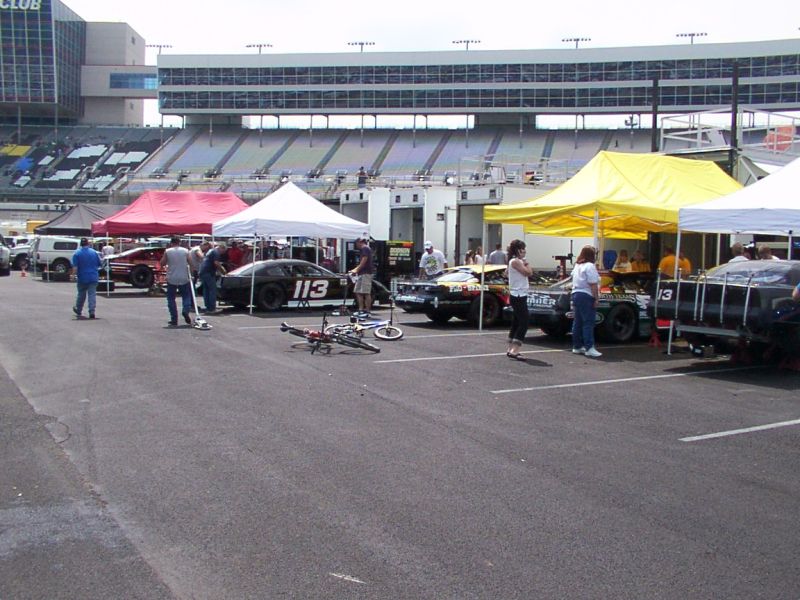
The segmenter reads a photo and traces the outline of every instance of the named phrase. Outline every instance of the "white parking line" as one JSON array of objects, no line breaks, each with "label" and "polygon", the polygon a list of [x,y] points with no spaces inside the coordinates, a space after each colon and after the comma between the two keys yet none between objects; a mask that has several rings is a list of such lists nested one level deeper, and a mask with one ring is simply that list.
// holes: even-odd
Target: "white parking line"
[{"label": "white parking line", "polygon": [[[372,361],[377,364],[396,363],[427,361],[458,360],[466,358],[471,358],[497,356],[505,356],[504,352],[498,353],[486,353],[478,354],[438,356],[430,357],[422,357],[398,359],[380,360]],[[535,354],[546,353],[563,352],[566,350],[560,349],[544,349],[546,350],[524,351],[519,354]]]},{"label": "white parking line", "polygon": [[724,431],[720,432],[702,435],[680,438],[679,441],[686,442],[691,442],[730,436],[766,430],[790,426],[796,425],[800,425],[800,419],[793,420],[769,424],[733,430]]},{"label": "white parking line", "polygon": [[[379,364],[413,362],[452,360],[458,360],[468,358],[498,356],[505,356],[505,352],[496,352],[492,353],[473,354],[463,355],[455,355],[393,359],[372,361]],[[549,349],[522,351],[519,354],[535,354],[565,352],[570,352],[570,349]],[[629,348],[644,347],[644,343],[635,345],[629,345],[604,348],[604,351]],[[466,333],[462,335],[492,335],[489,333],[484,333],[477,332],[473,333]],[[427,337],[425,336],[406,336],[406,339],[412,337]],[[448,334],[451,335],[461,335],[459,334]]]},{"label": "white parking line", "polygon": [[691,376],[705,374],[747,370],[764,367],[758,366],[750,366],[748,367],[741,367],[713,369],[683,373],[676,373],[613,379],[549,385],[520,388],[497,390],[491,391],[492,394],[503,394],[519,392],[580,387],[636,381],[640,381]]},{"label": "white parking line", "polygon": [[405,339],[415,339],[428,338],[447,337],[470,336],[482,336],[493,335],[495,336],[500,335],[507,337],[508,333],[500,331],[494,331],[490,332],[466,332],[454,333],[432,334],[428,334],[405,336]]}]

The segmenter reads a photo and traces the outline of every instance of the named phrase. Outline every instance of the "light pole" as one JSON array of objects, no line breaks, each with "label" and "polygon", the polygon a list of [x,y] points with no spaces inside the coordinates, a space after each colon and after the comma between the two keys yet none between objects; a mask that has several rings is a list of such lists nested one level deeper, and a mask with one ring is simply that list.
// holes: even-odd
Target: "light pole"
[{"label": "light pole", "polygon": [[690,44],[693,45],[695,37],[704,37],[708,34],[705,32],[689,32],[685,33],[677,33],[675,36],[680,38],[689,37],[690,39]]},{"label": "light pole", "polygon": [[454,44],[461,45],[465,45],[465,50],[468,51],[469,49],[469,45],[472,44],[478,44],[482,42],[480,40],[468,39],[464,39],[462,40],[453,40],[452,43]]},{"label": "light pole", "polygon": [[160,55],[163,48],[172,48],[172,45],[168,44],[146,44],[146,47],[151,48],[157,48],[158,50],[158,55]]},{"label": "light pole", "polygon": [[364,46],[374,46],[375,44],[374,42],[368,41],[352,41],[347,43],[350,46],[359,46],[360,48],[360,52],[364,52]]},{"label": "light pole", "polygon": [[272,44],[266,43],[255,43],[253,44],[246,44],[247,49],[248,48],[257,48],[258,50],[258,54],[262,54],[262,48],[273,48]]},{"label": "light pole", "polygon": [[630,148],[633,149],[634,145],[634,128],[639,125],[639,119],[637,115],[631,113],[630,117],[625,119],[625,125],[630,128]]},{"label": "light pole", "polygon": [[587,42],[592,40],[588,37],[569,37],[567,38],[562,38],[562,42],[569,43],[575,42],[575,48],[578,49],[580,42]]}]

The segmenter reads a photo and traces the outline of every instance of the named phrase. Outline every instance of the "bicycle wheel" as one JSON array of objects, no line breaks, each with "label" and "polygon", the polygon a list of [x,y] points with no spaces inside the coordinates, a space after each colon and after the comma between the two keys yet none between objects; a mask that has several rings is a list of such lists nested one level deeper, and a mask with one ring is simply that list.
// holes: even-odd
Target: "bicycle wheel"
[{"label": "bicycle wheel", "polygon": [[395,341],[401,339],[404,334],[402,330],[395,326],[387,324],[373,330],[373,334],[376,338],[387,341]]},{"label": "bicycle wheel", "polygon": [[380,348],[361,339],[347,335],[340,334],[332,336],[332,340],[342,345],[354,348],[367,350],[374,353],[380,353]]}]

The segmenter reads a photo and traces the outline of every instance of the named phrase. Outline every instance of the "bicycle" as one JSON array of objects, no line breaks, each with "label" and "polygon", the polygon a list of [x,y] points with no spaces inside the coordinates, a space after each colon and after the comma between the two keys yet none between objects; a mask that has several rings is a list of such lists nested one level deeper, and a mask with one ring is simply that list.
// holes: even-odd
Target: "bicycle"
[{"label": "bicycle", "polygon": [[337,333],[363,338],[364,332],[371,329],[375,338],[386,341],[395,341],[401,339],[405,333],[398,327],[393,324],[394,308],[393,301],[390,305],[390,317],[388,320],[376,321],[369,321],[360,319],[354,316],[349,317],[351,322],[347,323],[328,325],[323,330],[329,333]]},{"label": "bicycle", "polygon": [[311,353],[313,354],[318,351],[329,353],[332,344],[336,343],[347,347],[365,350],[375,353],[380,353],[380,348],[356,336],[346,332],[334,331],[327,331],[329,327],[327,319],[327,313],[324,313],[321,329],[317,330],[295,327],[285,322],[281,323],[280,330],[305,339],[305,344],[311,347]]}]

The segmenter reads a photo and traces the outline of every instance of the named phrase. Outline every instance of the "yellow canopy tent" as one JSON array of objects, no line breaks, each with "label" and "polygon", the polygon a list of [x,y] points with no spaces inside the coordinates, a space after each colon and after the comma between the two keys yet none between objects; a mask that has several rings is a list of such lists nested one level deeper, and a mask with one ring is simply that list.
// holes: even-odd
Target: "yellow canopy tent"
[{"label": "yellow canopy tent", "polygon": [[529,234],[582,237],[632,239],[646,239],[648,232],[677,232],[678,210],[683,207],[711,200],[738,190],[743,187],[712,162],[649,154],[630,154],[601,151],[572,178],[557,188],[535,199],[512,204],[484,206],[485,223],[519,224]]}]

